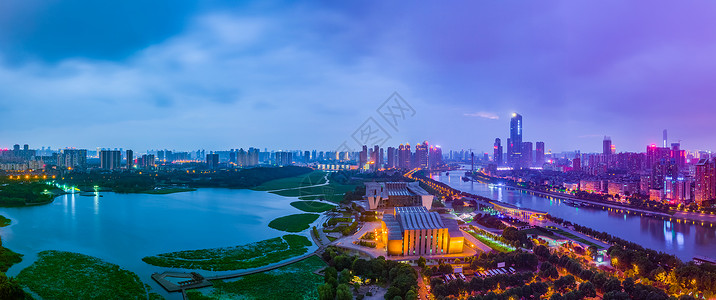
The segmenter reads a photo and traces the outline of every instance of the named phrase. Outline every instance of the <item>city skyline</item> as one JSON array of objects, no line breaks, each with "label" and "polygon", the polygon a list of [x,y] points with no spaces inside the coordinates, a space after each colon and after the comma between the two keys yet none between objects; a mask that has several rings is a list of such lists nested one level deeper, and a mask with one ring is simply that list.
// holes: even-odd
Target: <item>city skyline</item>
[{"label": "city skyline", "polygon": [[[600,151],[602,136],[611,136],[618,151],[643,151],[647,144],[660,144],[660,131],[667,128],[673,141],[682,140],[682,149],[715,149],[716,134],[705,130],[714,102],[707,99],[714,91],[704,80],[712,77],[710,51],[716,44],[709,36],[715,36],[714,3],[663,3],[646,14],[639,14],[642,4],[614,2],[515,6],[498,3],[480,3],[451,7],[436,5],[406,8],[398,4],[380,3],[358,7],[347,4],[290,4],[275,2],[256,4],[157,2],[138,11],[139,2],[128,1],[110,9],[107,4],[83,2],[30,3],[13,0],[2,4],[0,38],[4,46],[0,52],[0,96],[3,100],[0,122],[3,148],[19,142],[54,147],[110,148],[229,149],[241,145],[260,145],[276,149],[337,149],[394,92],[398,92],[417,112],[391,132],[391,144],[429,140],[448,149],[474,148],[490,153],[496,136],[506,137],[504,126],[514,111],[525,116],[524,140],[541,140],[551,152],[578,150],[587,152]],[[665,26],[665,17],[680,26]],[[589,11],[590,18],[576,17]]]}]

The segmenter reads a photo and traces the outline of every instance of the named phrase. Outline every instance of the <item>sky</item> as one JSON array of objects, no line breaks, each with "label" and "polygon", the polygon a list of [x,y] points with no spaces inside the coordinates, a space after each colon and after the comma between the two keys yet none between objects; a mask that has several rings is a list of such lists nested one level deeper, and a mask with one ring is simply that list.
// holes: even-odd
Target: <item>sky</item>
[{"label": "sky", "polygon": [[716,2],[710,1],[472,1],[446,6],[444,2],[342,1],[292,2],[180,1],[4,0],[0,2],[0,148],[10,148],[14,144],[30,144],[31,148],[52,147],[151,149],[226,149],[256,147],[274,149],[357,149],[361,141],[378,141],[386,146],[427,141],[444,149],[490,151],[495,138],[508,139],[510,114],[517,112],[524,116],[524,141],[544,141],[548,150],[599,152],[603,136],[610,136],[618,151],[644,151],[647,144],[661,143],[662,129],[668,129],[670,142],[681,141],[683,149],[716,149],[713,115],[716,110]]}]

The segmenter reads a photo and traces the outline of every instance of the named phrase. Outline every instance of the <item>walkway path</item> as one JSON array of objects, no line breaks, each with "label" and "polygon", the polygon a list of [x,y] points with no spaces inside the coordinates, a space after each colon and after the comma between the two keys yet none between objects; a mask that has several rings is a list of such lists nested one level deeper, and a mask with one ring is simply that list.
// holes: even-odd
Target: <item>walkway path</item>
[{"label": "walkway path", "polygon": [[269,192],[274,192],[290,190],[299,189],[316,187],[328,185],[330,182],[327,172],[324,177],[325,182],[324,183],[307,186],[303,186],[288,188],[273,190],[266,191]]},{"label": "walkway path", "polygon": [[316,255],[316,253],[323,250],[323,246],[314,252],[309,253],[275,264],[258,268],[251,270],[244,271],[231,274],[215,276],[211,277],[206,277],[207,280],[221,280],[234,278],[268,271],[282,267],[305,259],[311,256]]}]

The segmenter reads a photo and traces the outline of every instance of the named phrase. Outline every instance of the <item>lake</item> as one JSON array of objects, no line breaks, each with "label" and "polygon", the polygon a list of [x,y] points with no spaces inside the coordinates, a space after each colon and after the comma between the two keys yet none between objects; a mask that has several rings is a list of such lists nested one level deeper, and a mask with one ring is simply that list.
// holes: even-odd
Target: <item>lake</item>
[{"label": "lake", "polygon": [[[7,274],[15,277],[20,271],[34,262],[38,252],[46,250],[58,250],[75,252],[98,257],[135,273],[156,292],[167,297],[167,293],[150,278],[151,273],[172,270],[182,270],[151,266],[141,261],[142,257],[173,251],[235,246],[281,236],[288,233],[269,228],[267,223],[278,217],[302,212],[288,204],[298,198],[280,196],[266,192],[241,189],[199,189],[195,191],[162,195],[101,193],[102,197],[91,197],[69,194],[58,197],[51,204],[31,207],[9,208],[0,208],[0,214],[12,219],[12,225],[0,229],[3,245],[11,250],[25,255],[21,263],[12,267]],[[228,273],[233,272],[213,272],[198,270],[205,275]],[[175,292],[170,299],[182,298]],[[303,234],[311,239],[307,229]],[[317,249],[314,244],[309,251]]]}]

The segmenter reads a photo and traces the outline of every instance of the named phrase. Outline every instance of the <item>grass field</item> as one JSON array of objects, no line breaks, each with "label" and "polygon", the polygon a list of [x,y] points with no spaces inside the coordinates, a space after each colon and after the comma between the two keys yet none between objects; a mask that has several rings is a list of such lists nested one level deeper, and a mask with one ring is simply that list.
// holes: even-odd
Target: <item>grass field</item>
[{"label": "grass field", "polygon": [[271,192],[282,196],[293,197],[298,197],[302,200],[310,200],[323,199],[331,202],[338,203],[343,200],[343,196],[346,192],[355,191],[356,185],[345,185],[334,183],[329,183],[328,185],[322,186],[286,190]]},{"label": "grass field", "polygon": [[317,201],[296,201],[289,204],[296,208],[305,212],[314,212],[319,213],[327,211],[332,209],[336,207],[336,206],[330,204],[324,203]]},{"label": "grass field", "polygon": [[104,261],[98,258],[76,253],[60,251],[41,251],[38,256],[38,260],[33,264],[19,273],[17,279],[20,284],[25,286],[45,299],[146,299],[148,286],[145,286],[135,273],[122,269],[118,266]]},{"label": "grass field", "polygon": [[325,174],[323,171],[313,171],[313,172],[299,176],[279,179],[266,182],[252,189],[254,190],[263,191],[269,191],[274,190],[296,188],[309,186],[319,184],[326,183]]},{"label": "grass field", "polygon": [[216,299],[318,299],[317,287],[324,282],[324,277],[313,273],[313,272],[327,265],[317,256],[312,256],[301,261],[267,272],[244,276],[237,280],[233,281],[214,281],[213,291],[209,294],[203,294],[198,291],[191,291],[187,293],[190,300]]},{"label": "grass field", "polygon": [[485,235],[471,231],[466,231],[469,233],[481,242],[493,249],[503,253],[510,252],[515,250],[512,246],[505,245]]},{"label": "grass field", "polygon": [[11,219],[9,219],[3,216],[0,216],[0,227],[5,227],[10,225],[11,223]]},{"label": "grass field", "polygon": [[301,214],[295,214],[277,218],[271,221],[268,226],[271,228],[283,231],[290,232],[300,232],[306,229],[308,229],[310,224],[316,220],[319,216],[318,214],[306,213]]},{"label": "grass field", "polygon": [[5,272],[13,265],[21,262],[23,255],[15,252],[9,249],[0,246],[0,272]]},{"label": "grass field", "polygon": [[308,251],[307,247],[313,245],[307,238],[303,236],[289,234],[282,237],[278,237],[244,245],[232,247],[182,251],[167,253],[146,257],[142,259],[146,263],[157,266],[164,267],[221,271],[245,269],[259,267],[278,262],[286,259],[304,254]]}]

